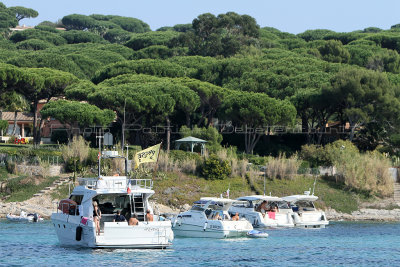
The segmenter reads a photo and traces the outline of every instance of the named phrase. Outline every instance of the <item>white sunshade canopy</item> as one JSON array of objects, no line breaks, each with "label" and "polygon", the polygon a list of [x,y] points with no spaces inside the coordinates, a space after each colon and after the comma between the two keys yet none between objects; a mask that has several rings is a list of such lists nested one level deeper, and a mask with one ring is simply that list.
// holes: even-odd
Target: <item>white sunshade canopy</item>
[{"label": "white sunshade canopy", "polygon": [[234,200],[226,198],[222,198],[210,197],[203,197],[199,200],[204,201],[211,202],[228,203],[233,203],[234,201]]},{"label": "white sunshade canopy", "polygon": [[278,197],[272,196],[254,195],[250,195],[252,196],[246,196],[238,198],[235,200],[242,201],[255,201],[259,200],[274,201],[283,201],[283,199]]},{"label": "white sunshade canopy", "polygon": [[315,201],[319,198],[317,196],[311,195],[294,195],[290,196],[282,197],[282,199],[288,202],[295,203],[299,201]]}]

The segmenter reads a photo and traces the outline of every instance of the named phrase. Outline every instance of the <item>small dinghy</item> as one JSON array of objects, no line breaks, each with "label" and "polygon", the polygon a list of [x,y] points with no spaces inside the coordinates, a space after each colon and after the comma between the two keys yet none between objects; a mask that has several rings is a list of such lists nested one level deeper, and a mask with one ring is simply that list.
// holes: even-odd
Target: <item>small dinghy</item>
[{"label": "small dinghy", "polygon": [[6,215],[6,218],[11,221],[24,222],[38,222],[44,220],[37,213],[31,214],[25,214],[27,213],[23,211],[19,214],[21,215],[15,215],[11,214],[11,213]]},{"label": "small dinghy", "polygon": [[268,233],[262,231],[256,230],[252,230],[248,232],[247,233],[247,237],[256,238],[264,238],[268,237]]}]

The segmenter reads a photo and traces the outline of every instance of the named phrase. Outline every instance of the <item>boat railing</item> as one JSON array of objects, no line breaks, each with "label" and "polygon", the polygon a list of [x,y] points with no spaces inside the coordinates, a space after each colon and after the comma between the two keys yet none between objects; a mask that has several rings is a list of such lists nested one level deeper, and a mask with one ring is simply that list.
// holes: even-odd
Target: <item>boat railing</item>
[{"label": "boat railing", "polygon": [[131,188],[138,187],[148,189],[152,189],[153,187],[153,181],[150,179],[130,179]]},{"label": "boat railing", "polygon": [[123,189],[121,190],[126,190],[130,184],[131,189],[137,188],[148,189],[153,189],[153,181],[150,179],[129,179],[124,176],[123,177],[113,176],[105,176],[100,178],[78,178],[79,185],[84,186],[90,189],[99,189],[118,190]]},{"label": "boat railing", "polygon": [[61,213],[70,215],[74,215],[75,216],[80,215],[79,211],[80,207],[81,206],[76,204],[63,202],[58,202],[57,205],[57,213]]}]

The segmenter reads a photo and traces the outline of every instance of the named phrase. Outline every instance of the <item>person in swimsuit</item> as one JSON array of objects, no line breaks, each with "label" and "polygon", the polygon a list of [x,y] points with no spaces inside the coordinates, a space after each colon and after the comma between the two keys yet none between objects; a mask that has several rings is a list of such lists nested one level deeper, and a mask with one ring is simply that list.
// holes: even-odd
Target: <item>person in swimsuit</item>
[{"label": "person in swimsuit", "polygon": [[96,227],[96,231],[97,235],[100,235],[100,224],[101,216],[101,212],[96,201],[93,201],[93,217]]}]

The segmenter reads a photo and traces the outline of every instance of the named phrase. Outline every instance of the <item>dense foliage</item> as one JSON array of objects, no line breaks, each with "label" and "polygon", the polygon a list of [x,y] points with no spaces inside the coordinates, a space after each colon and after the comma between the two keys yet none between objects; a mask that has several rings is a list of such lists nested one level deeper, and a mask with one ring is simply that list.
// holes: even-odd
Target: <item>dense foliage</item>
[{"label": "dense foliage", "polygon": [[[78,123],[81,128],[91,124],[108,125],[119,141],[124,136],[129,143],[145,146],[163,140],[165,145],[182,136],[179,130],[199,136],[211,129],[208,138],[215,145],[237,146],[239,150],[263,155],[295,152],[304,144],[326,145],[338,139],[348,139],[362,151],[379,149],[395,156],[400,154],[397,148],[400,110],[400,32],[395,24],[389,31],[373,27],[348,33],[338,33],[324,29],[313,29],[297,35],[283,32],[271,27],[260,27],[254,18],[232,12],[217,15],[201,14],[189,24],[181,24],[152,31],[146,23],[138,19],[112,15],[93,14],[88,16],[79,14],[66,15],[57,23],[45,21],[34,28],[21,31],[10,31],[21,20],[38,16],[35,10],[22,7],[8,7],[0,4],[0,30],[3,36],[0,40],[0,94],[14,91],[24,96],[31,105],[30,110],[36,113],[39,99],[48,102],[41,113],[71,124]],[[35,118],[34,128],[35,142],[40,140],[41,118]],[[62,101],[51,102],[52,97],[66,98]],[[317,158],[312,164],[322,164]],[[112,120],[111,113],[110,109],[117,118]]]}]

